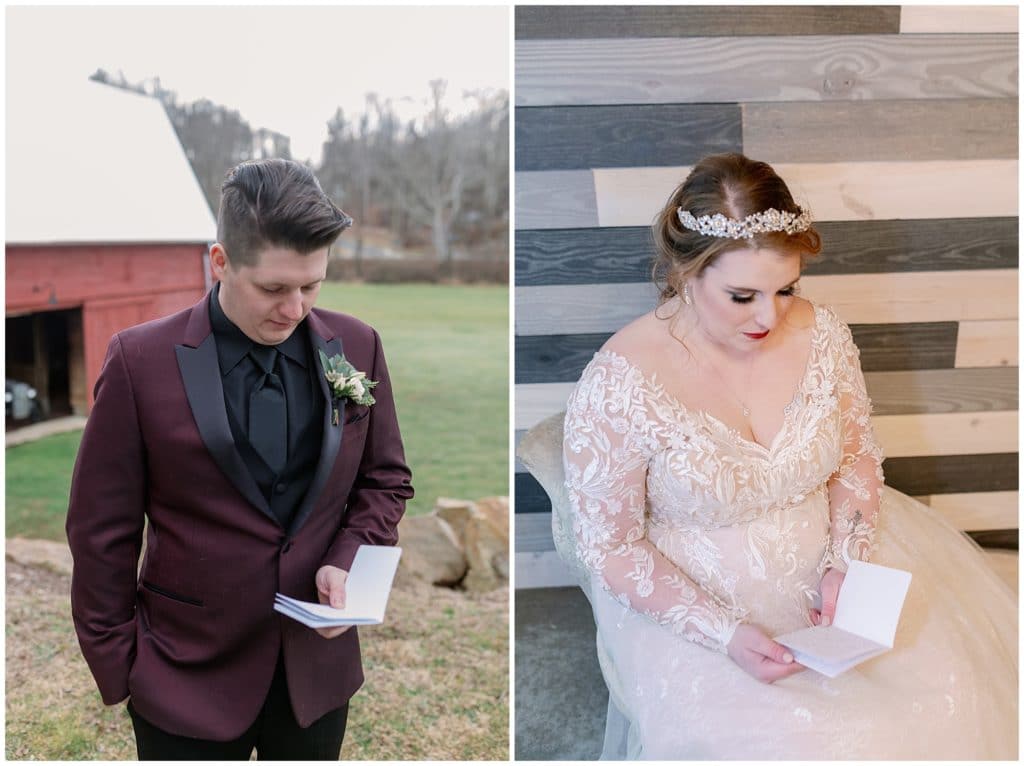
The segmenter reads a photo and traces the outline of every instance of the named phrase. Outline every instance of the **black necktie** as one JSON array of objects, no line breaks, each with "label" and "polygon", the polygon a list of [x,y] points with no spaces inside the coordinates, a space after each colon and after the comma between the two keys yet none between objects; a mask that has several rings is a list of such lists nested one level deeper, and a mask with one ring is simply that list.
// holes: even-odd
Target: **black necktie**
[{"label": "black necktie", "polygon": [[287,458],[287,409],[283,386],[280,378],[274,371],[278,353],[275,348],[255,344],[249,353],[262,375],[257,378],[250,395],[249,420],[249,438],[252,446],[276,476],[283,472]]}]

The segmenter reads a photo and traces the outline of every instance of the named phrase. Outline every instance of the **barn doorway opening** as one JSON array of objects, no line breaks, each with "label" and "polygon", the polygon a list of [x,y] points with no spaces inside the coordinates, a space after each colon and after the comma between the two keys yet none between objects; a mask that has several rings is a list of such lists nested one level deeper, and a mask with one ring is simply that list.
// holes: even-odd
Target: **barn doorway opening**
[{"label": "barn doorway opening", "polygon": [[84,351],[81,308],[39,312],[6,317],[6,338],[5,425],[8,430],[45,419],[85,413]]}]

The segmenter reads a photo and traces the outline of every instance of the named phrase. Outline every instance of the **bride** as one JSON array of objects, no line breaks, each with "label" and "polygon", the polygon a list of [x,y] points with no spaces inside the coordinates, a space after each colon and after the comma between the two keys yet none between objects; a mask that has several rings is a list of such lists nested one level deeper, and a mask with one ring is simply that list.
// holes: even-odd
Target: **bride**
[{"label": "bride", "polygon": [[[557,547],[582,576],[597,622],[599,655],[610,695],[604,758],[705,759],[1017,759],[1017,600],[986,564],[977,547],[932,510],[883,484],[882,453],[872,434],[869,401],[850,329],[830,309],[797,296],[802,261],[821,250],[820,237],[770,166],[730,153],[704,158],[674,193],[654,226],[664,286],[658,308],[622,329],[594,356],[570,398],[565,421],[564,460],[569,507],[553,516]],[[771,637],[831,620],[850,559],[868,560],[913,572],[893,651],[831,679],[803,667]]]}]

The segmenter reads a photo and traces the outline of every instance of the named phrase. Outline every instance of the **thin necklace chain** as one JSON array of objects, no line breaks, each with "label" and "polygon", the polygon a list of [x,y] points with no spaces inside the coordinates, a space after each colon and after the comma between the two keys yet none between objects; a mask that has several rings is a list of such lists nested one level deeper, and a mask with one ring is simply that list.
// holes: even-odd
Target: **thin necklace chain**
[{"label": "thin necklace chain", "polygon": [[[751,412],[745,401],[736,394],[734,389],[722,375],[717,366],[712,362],[710,358],[707,358],[707,363],[729,393],[740,405],[743,417],[749,419]],[[749,389],[750,369],[752,364],[748,366],[746,380]]]}]

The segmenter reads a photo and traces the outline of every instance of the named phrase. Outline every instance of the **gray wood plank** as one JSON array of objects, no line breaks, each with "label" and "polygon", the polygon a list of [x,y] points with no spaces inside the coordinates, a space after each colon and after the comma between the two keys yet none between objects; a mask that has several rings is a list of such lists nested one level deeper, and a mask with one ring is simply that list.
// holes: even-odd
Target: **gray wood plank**
[{"label": "gray wood plank", "polygon": [[555,171],[542,174],[516,174],[515,187],[515,224],[517,228],[532,229],[543,229],[563,227],[592,227],[598,224],[596,197],[592,174],[585,170]]},{"label": "gray wood plank", "polygon": [[541,552],[555,549],[552,534],[550,513],[529,513],[518,515],[515,522],[515,552]]},{"label": "gray wood plank", "polygon": [[1006,530],[995,530],[975,531],[967,533],[982,547],[989,548],[1015,550],[1019,549],[1019,529],[1008,529]]},{"label": "gray wood plank", "polygon": [[[1018,219],[1014,217],[994,218],[817,222],[816,227],[823,239],[823,254],[808,261],[804,273],[811,275],[1002,268],[1016,268],[1018,264]],[[640,282],[650,280],[654,251],[651,230],[647,227],[610,227],[585,229],[520,230],[515,233],[516,286]]]},{"label": "gray wood plank", "polygon": [[684,104],[679,105],[564,107],[520,108],[516,110],[515,131],[516,170],[527,171],[690,164],[711,153],[742,151],[742,130],[740,106],[731,104]]},{"label": "gray wood plank", "polygon": [[517,6],[515,10],[516,40],[537,39],[704,36],[896,34],[900,31],[900,8],[896,6],[734,6]]},{"label": "gray wood plank", "polygon": [[874,415],[998,411],[1014,410],[1018,408],[1018,367],[996,367],[988,368],[871,372],[865,374],[867,388],[872,400]]},{"label": "gray wood plank", "polygon": [[1017,34],[984,35],[885,35],[781,37],[712,37],[605,40],[521,40],[516,45],[516,106],[676,103],[716,103],[885,99],[1015,98],[1017,94]]},{"label": "gray wood plank", "polygon": [[1016,99],[968,99],[810,102],[802,103],[751,103],[743,105],[743,153],[772,163],[859,160],[941,160],[1017,158],[1018,106]]},{"label": "gray wood plank", "polygon": [[[851,329],[861,354],[862,369],[866,372],[897,370],[943,370],[954,367],[958,327],[956,322],[865,325],[853,325]],[[576,382],[593,355],[612,333],[587,333],[585,334],[530,336],[519,335],[515,336],[516,371],[515,384],[566,382]],[[989,368],[982,368],[978,378],[986,378]],[[1009,401],[1001,394],[998,401]],[[1017,409],[1013,406],[993,409]],[[992,373],[997,379],[1001,373]]]},{"label": "gray wood plank", "polygon": [[964,492],[1009,491],[1018,490],[1018,453],[911,457],[886,459],[883,466],[887,484],[909,495],[919,495]]}]

